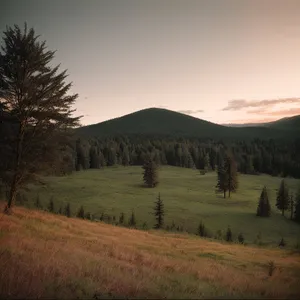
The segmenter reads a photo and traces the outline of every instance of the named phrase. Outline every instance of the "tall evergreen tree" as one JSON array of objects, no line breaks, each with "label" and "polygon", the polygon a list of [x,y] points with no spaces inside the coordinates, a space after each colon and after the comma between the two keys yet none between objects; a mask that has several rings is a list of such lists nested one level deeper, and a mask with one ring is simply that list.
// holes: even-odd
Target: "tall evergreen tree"
[{"label": "tall evergreen tree", "polygon": [[265,185],[262,191],[260,196],[258,205],[257,210],[257,216],[265,217],[269,217],[270,215],[270,211],[271,211],[269,202],[267,190],[266,186]]},{"label": "tall evergreen tree", "polygon": [[300,222],[300,188],[299,188],[296,194],[295,204],[295,208],[294,219],[296,222]]},{"label": "tall evergreen tree", "polygon": [[237,168],[236,163],[234,159],[232,154],[228,153],[227,153],[225,157],[225,171],[226,169],[228,183],[227,184],[229,194],[229,198],[230,198],[231,192],[235,192],[236,191],[238,187]]},{"label": "tall evergreen tree", "polygon": [[290,219],[293,220],[294,216],[294,196],[291,192],[290,199],[290,211],[291,209]]},{"label": "tall evergreen tree", "polygon": [[150,159],[146,161],[146,162],[143,166],[143,170],[144,170],[143,174],[143,178],[144,182],[147,186],[152,188],[157,186],[158,182],[158,172],[157,167],[153,160],[151,159]]},{"label": "tall evergreen tree", "polygon": [[13,28],[7,27],[4,34],[0,57],[0,98],[7,111],[16,121],[15,131],[9,142],[11,150],[6,158],[10,163],[3,172],[2,177],[10,188],[9,198],[5,209],[5,213],[11,213],[11,208],[15,200],[18,190],[28,182],[35,179],[40,172],[54,167],[60,160],[60,156],[65,147],[67,130],[79,124],[79,117],[72,117],[73,110],[71,108],[78,96],[68,94],[71,84],[65,84],[66,72],[57,73],[60,66],[54,67],[50,66],[56,52],[47,50],[44,42],[39,42],[34,29],[28,30],[26,23],[23,32],[17,24]]},{"label": "tall evergreen tree", "polygon": [[228,175],[226,171],[225,166],[223,161],[222,161],[218,163],[217,177],[217,181],[216,190],[218,192],[223,192],[224,198],[226,198],[226,193],[228,190]]},{"label": "tall evergreen tree", "polygon": [[284,212],[289,208],[289,193],[288,188],[286,184],[284,178],[281,182],[280,187],[277,194],[276,205],[277,208],[282,211],[282,216],[284,216]]},{"label": "tall evergreen tree", "polygon": [[156,219],[156,223],[154,227],[156,229],[161,229],[163,227],[164,221],[164,216],[165,214],[163,201],[160,196],[160,192],[158,196],[156,203],[155,201],[154,214]]},{"label": "tall evergreen tree", "polygon": [[229,198],[231,194],[231,193],[236,191],[238,187],[237,168],[232,154],[228,153],[226,153],[224,160],[219,162],[218,169],[218,175],[216,189],[217,187],[217,192],[223,192],[224,196],[225,199],[227,190],[229,193]]}]

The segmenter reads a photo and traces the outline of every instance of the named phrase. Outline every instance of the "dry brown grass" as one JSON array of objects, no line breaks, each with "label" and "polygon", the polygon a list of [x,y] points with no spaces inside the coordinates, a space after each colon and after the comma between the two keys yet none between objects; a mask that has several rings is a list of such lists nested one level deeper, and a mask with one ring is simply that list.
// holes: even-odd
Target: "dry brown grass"
[{"label": "dry brown grass", "polygon": [[[105,224],[73,219],[18,207],[12,216],[0,214],[0,295],[6,297],[36,297],[40,298],[49,297],[63,298],[91,296],[95,294],[106,296],[113,295],[128,297],[157,298],[197,298],[225,296],[230,297],[241,297],[296,298],[300,296],[300,256],[280,249],[265,249],[223,244],[182,235],[175,235],[152,231],[148,232],[121,228]],[[276,269],[272,277],[268,277],[268,263],[271,259],[275,262]]]}]

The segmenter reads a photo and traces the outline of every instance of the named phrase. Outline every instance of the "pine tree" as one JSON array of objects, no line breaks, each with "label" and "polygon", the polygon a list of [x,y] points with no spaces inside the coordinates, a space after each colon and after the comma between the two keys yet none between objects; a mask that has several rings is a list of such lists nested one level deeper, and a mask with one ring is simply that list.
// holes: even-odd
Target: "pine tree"
[{"label": "pine tree", "polygon": [[282,211],[282,216],[284,216],[284,212],[289,208],[289,193],[288,188],[286,184],[284,178],[281,182],[280,187],[278,191],[277,196],[276,207],[280,210]]},{"label": "pine tree", "polygon": [[229,226],[226,233],[226,241],[228,242],[232,242],[233,238],[232,240],[232,232]]},{"label": "pine tree", "polygon": [[206,235],[206,229],[204,224],[201,220],[198,227],[198,235],[202,237],[205,237]]},{"label": "pine tree", "polygon": [[257,216],[264,217],[269,217],[270,215],[270,207],[267,190],[266,186],[264,186],[263,190],[262,190],[258,205],[257,212]]},{"label": "pine tree", "polygon": [[0,64],[0,79],[1,101],[4,105],[5,109],[15,124],[14,134],[10,136],[9,145],[11,151],[7,152],[5,159],[8,163],[2,171],[6,176],[1,176],[9,187],[9,196],[5,211],[10,214],[18,191],[29,182],[35,180],[41,172],[52,169],[62,163],[61,159],[69,128],[79,125],[79,118],[73,118],[71,106],[75,103],[78,95],[69,95],[71,84],[65,84],[66,71],[58,73],[59,66],[53,68],[51,65],[55,52],[47,50],[45,42],[39,42],[34,29],[28,30],[26,23],[23,31],[16,25],[12,28],[7,26],[3,39]]},{"label": "pine tree", "polygon": [[48,207],[48,211],[53,213],[54,211],[54,200],[53,196],[51,196]]},{"label": "pine tree", "polygon": [[227,186],[229,194],[229,198],[230,198],[231,192],[236,192],[236,191],[238,187],[237,168],[236,163],[234,159],[232,154],[228,153],[227,153],[225,157],[225,168],[227,175],[227,181],[228,179]]},{"label": "pine tree", "polygon": [[78,211],[76,216],[77,218],[81,218],[84,219],[85,215],[84,209],[83,206],[80,206],[79,210]]},{"label": "pine tree", "polygon": [[293,220],[294,216],[294,198],[292,193],[290,196],[290,211],[291,209],[290,219]]},{"label": "pine tree", "polygon": [[122,212],[119,217],[119,224],[121,225],[125,223],[125,214]]},{"label": "pine tree", "polygon": [[160,192],[158,196],[156,203],[155,201],[154,214],[156,219],[156,223],[154,227],[156,229],[161,229],[163,227],[164,221],[164,214],[165,214],[163,201],[160,196]]},{"label": "pine tree", "polygon": [[136,220],[135,215],[133,210],[130,218],[128,224],[130,227],[136,227]]},{"label": "pine tree", "polygon": [[226,171],[224,162],[222,161],[223,162],[219,162],[218,166],[217,175],[218,175],[217,180],[216,191],[219,192],[223,192],[224,196],[225,199],[226,197],[226,193],[228,190],[228,175]]},{"label": "pine tree", "polygon": [[69,203],[67,203],[67,205],[65,207],[64,211],[64,215],[70,218],[71,216],[71,208]]},{"label": "pine tree", "polygon": [[295,204],[295,208],[294,219],[295,221],[300,223],[300,188],[299,188],[296,195]]},{"label": "pine tree", "polygon": [[62,212],[62,208],[61,205],[58,211],[58,215],[59,213],[61,216]]},{"label": "pine tree", "polygon": [[146,162],[143,166],[143,171],[144,169],[143,176],[143,180],[145,184],[149,187],[153,188],[157,186],[158,182],[158,172],[157,167],[153,160],[151,159],[150,159],[146,161]]}]

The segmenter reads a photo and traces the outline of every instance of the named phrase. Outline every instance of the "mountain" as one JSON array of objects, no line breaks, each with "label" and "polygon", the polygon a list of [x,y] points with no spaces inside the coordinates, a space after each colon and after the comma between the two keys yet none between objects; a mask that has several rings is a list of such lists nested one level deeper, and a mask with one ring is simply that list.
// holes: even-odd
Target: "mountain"
[{"label": "mountain", "polygon": [[295,131],[300,130],[300,115],[296,115],[298,116],[286,117],[275,121],[263,123],[252,123],[236,124],[232,123],[226,124],[222,124],[223,126],[232,127],[266,127],[284,130],[291,130]]},{"label": "mountain", "polygon": [[272,128],[280,129],[285,130],[292,130],[299,131],[300,129],[300,115],[298,115],[296,116],[288,117],[280,119],[276,121],[265,123],[265,126]]},{"label": "mountain", "polygon": [[180,113],[165,109],[157,108],[149,108],[132,113],[124,116],[99,123],[78,128],[77,133],[82,136],[91,136],[98,137],[122,135],[133,135],[137,134],[150,135],[161,135],[186,137],[209,138],[266,138],[287,137],[287,134],[280,128],[274,128],[271,126],[242,127],[238,128],[220,125]]}]

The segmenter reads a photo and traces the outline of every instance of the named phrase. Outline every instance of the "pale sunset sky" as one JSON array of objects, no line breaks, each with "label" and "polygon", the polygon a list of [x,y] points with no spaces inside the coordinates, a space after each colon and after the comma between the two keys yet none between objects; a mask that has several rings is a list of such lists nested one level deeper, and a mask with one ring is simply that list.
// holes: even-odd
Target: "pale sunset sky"
[{"label": "pale sunset sky", "polygon": [[270,121],[284,117],[300,114],[300,1],[283,0],[153,0],[24,0],[0,0],[0,23],[1,37],[6,25],[23,25],[25,21],[45,40],[50,50],[57,50],[55,64],[61,63],[61,69],[68,69],[68,80],[73,82],[72,92],[80,94],[76,106],[78,115],[83,115],[82,124],[92,124],[150,107],[160,107],[189,114],[195,117],[218,123],[240,123]]}]

